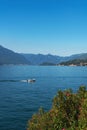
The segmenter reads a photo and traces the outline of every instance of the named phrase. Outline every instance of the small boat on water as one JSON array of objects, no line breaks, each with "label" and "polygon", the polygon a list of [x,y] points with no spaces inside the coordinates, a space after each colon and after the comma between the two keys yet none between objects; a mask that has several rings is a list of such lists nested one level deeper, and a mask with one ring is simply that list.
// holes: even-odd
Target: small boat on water
[{"label": "small boat on water", "polygon": [[27,79],[27,83],[28,82],[32,83],[36,81],[35,79]]}]

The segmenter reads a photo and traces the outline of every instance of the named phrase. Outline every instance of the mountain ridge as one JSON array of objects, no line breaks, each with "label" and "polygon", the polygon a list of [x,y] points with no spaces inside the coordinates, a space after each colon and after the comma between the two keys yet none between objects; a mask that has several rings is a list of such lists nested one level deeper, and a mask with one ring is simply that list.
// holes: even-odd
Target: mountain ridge
[{"label": "mountain ridge", "polygon": [[29,64],[29,61],[26,60],[26,58],[18,53],[15,53],[15,52],[0,45],[0,65],[7,64]]},{"label": "mountain ridge", "polygon": [[0,65],[7,64],[22,64],[26,65],[24,64],[31,65],[46,65],[44,64],[49,65],[53,65],[51,64],[55,65],[60,64],[58,63],[65,62],[70,60],[79,59],[87,59],[87,53],[74,54],[69,56],[61,56],[49,54],[36,54],[26,53],[28,54],[24,53],[17,53],[0,45]]},{"label": "mountain ridge", "polygon": [[79,59],[87,59],[87,53],[76,54],[69,56],[63,56],[65,57],[61,56],[60,56],[49,54],[43,55],[45,54],[26,54],[22,53],[22,54],[25,58],[31,62],[31,64],[36,65],[38,64],[39,65],[46,63],[49,63],[58,64],[62,62],[65,62],[70,60]]}]

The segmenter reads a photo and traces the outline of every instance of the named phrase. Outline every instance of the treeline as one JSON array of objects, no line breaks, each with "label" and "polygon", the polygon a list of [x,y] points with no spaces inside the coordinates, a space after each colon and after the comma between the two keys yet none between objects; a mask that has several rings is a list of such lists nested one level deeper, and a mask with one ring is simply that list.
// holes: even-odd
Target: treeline
[{"label": "treeline", "polygon": [[71,60],[66,62],[62,62],[58,65],[63,65],[67,66],[71,65],[82,66],[87,66],[87,59],[73,59],[75,60]]},{"label": "treeline", "polygon": [[48,62],[43,62],[45,63],[40,64],[40,66],[55,66],[56,64]]}]

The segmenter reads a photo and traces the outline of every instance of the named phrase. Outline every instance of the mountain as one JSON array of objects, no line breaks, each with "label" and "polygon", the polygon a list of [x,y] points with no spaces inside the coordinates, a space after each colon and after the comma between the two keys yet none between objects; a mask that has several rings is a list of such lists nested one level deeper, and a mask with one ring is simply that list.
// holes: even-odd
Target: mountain
[{"label": "mountain", "polygon": [[75,60],[71,60],[64,62],[63,62],[58,65],[69,66],[87,66],[87,59],[73,59]]},{"label": "mountain", "polygon": [[83,60],[87,59],[87,53],[77,54],[69,56],[64,56],[66,57],[54,55],[49,54],[45,55],[41,54],[25,54],[21,53],[21,54],[13,52],[13,51],[3,47],[4,46],[0,46],[0,65],[5,64],[24,64],[39,65],[56,65],[62,62],[65,62],[77,59],[82,60]]},{"label": "mountain", "polygon": [[49,54],[45,55],[41,54],[22,54],[27,60],[31,62],[31,64],[36,65],[40,65],[44,63],[49,63],[56,64],[60,62],[62,57],[54,55]]},{"label": "mountain", "polygon": [[28,64],[31,62],[27,61],[27,60],[24,56],[14,52],[8,49],[3,47],[3,46],[0,45],[0,65],[7,64]]},{"label": "mountain", "polygon": [[77,59],[81,59],[86,60],[87,58],[87,53],[81,53],[83,54],[74,55],[74,58]]},{"label": "mountain", "polygon": [[39,54],[22,54],[27,60],[31,62],[31,64],[36,65],[45,65],[46,63],[46,65],[51,63],[51,64],[55,65],[53,64],[58,64],[62,62],[65,62],[70,60],[79,59],[87,59],[87,53],[83,53],[81,54],[77,54],[69,56],[62,57],[60,56],[48,54],[47,55]]}]

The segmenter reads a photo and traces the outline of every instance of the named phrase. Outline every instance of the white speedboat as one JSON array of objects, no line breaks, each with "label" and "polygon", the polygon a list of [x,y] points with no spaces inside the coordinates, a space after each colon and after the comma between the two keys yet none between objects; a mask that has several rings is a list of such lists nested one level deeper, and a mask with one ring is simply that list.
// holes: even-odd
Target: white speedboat
[{"label": "white speedboat", "polygon": [[36,81],[35,79],[27,79],[27,83],[28,82],[32,83]]}]

